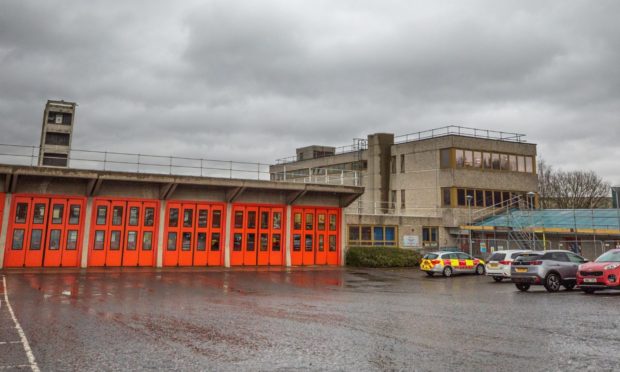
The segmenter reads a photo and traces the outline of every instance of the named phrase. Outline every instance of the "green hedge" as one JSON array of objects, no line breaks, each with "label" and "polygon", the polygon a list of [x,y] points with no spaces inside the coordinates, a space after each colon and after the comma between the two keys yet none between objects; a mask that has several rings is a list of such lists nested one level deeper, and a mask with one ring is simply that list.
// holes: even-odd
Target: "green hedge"
[{"label": "green hedge", "polygon": [[354,267],[369,267],[373,268],[400,267],[415,267],[419,265],[421,255],[416,252],[407,249],[382,247],[350,247],[347,252],[346,257],[346,265]]}]

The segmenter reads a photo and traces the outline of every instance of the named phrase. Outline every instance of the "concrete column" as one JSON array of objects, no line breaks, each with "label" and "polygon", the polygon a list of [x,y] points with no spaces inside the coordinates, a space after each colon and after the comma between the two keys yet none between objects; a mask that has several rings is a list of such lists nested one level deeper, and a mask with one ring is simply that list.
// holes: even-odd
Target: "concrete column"
[{"label": "concrete column", "polygon": [[288,268],[292,265],[291,254],[291,244],[292,236],[291,238],[292,226],[293,223],[292,218],[292,206],[287,204],[286,211],[286,224],[284,240],[285,258],[285,264]]},{"label": "concrete column", "polygon": [[0,234],[0,269],[3,269],[3,264],[6,246],[7,237],[11,206],[12,194],[6,193],[4,197],[4,209],[1,217]]},{"label": "concrete column", "polygon": [[347,227],[345,215],[344,210],[342,207],[340,210],[340,232],[341,262],[341,266],[346,266],[346,262],[345,261],[346,254],[347,234],[347,230],[346,232]]},{"label": "concrete column", "polygon": [[224,220],[225,225],[224,246],[224,266],[230,269],[231,265],[230,263],[231,251],[231,237],[232,215],[232,204],[227,202],[226,206],[225,221]]},{"label": "concrete column", "polygon": [[163,267],[163,256],[165,244],[164,243],[164,234],[166,219],[167,218],[166,213],[166,206],[167,202],[164,200],[160,200],[160,206],[158,224],[157,250],[156,263],[156,267],[160,268]]},{"label": "concrete column", "polygon": [[90,235],[92,220],[92,210],[94,201],[92,197],[88,197],[86,201],[86,208],[84,218],[82,246],[81,257],[81,261],[80,268],[87,268],[88,264],[88,259]]}]

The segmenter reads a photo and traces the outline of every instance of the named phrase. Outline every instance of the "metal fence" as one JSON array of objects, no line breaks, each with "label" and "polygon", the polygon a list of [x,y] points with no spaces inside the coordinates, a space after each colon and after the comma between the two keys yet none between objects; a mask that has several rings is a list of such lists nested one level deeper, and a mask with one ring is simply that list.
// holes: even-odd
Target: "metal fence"
[{"label": "metal fence", "polygon": [[395,143],[402,143],[416,141],[449,135],[455,135],[479,138],[491,139],[516,142],[525,142],[524,138],[525,134],[505,132],[467,127],[461,126],[451,125],[447,126],[398,136],[395,137]]},{"label": "metal fence", "polygon": [[[280,181],[310,183],[342,185],[357,185],[359,182],[358,171],[323,169],[320,175],[311,175],[307,177],[287,177],[274,173],[270,173],[270,164],[186,157],[166,156],[158,155],[76,149],[71,149],[68,159],[68,168],[75,169],[159,174],[224,178]],[[6,164],[28,166],[37,166],[40,150],[39,146],[29,146],[6,144],[0,144],[0,164]]]}]

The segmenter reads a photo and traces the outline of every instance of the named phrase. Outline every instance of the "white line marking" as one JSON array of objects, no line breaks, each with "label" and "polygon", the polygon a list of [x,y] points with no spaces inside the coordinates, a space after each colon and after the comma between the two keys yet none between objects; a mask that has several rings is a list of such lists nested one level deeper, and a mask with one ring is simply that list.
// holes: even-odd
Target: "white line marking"
[{"label": "white line marking", "polygon": [[19,334],[20,338],[28,359],[31,368],[33,372],[39,372],[40,370],[36,362],[28,341],[24,332],[22,328],[18,322],[8,298],[8,290],[5,277],[3,274],[2,281],[3,281],[4,295],[6,305],[15,324],[15,328],[16,328]]},{"label": "white line marking", "polygon": [[0,366],[0,370],[6,369],[23,368],[30,367],[34,367],[31,365],[27,365],[27,364],[25,365],[14,365],[4,366]]},{"label": "white line marking", "polygon": [[0,341],[0,345],[11,344],[17,344],[22,342],[20,341],[8,341],[6,342],[2,341],[1,343]]}]

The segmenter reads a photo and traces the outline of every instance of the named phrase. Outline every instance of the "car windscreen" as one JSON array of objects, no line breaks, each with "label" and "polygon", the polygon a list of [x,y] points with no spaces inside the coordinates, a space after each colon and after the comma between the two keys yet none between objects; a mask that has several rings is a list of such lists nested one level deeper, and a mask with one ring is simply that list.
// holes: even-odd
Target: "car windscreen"
[{"label": "car windscreen", "polygon": [[488,261],[501,261],[505,259],[506,255],[505,253],[493,253],[488,259]]},{"label": "car windscreen", "polygon": [[605,253],[598,258],[597,258],[595,262],[620,262],[620,251],[611,251]]},{"label": "car windscreen", "polygon": [[438,254],[429,253],[429,254],[424,255],[423,259],[436,259],[438,256]]}]

